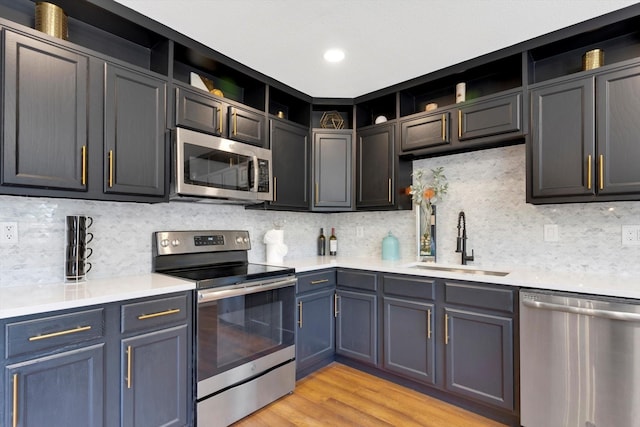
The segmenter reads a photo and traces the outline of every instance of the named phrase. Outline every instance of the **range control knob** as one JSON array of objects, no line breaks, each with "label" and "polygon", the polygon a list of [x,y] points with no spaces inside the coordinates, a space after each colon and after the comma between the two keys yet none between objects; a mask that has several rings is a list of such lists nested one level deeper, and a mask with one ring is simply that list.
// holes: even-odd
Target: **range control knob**
[{"label": "range control knob", "polygon": [[244,237],[243,240],[244,243],[248,243],[249,242],[249,238],[248,237]]},{"label": "range control knob", "polygon": [[175,247],[179,246],[180,245],[180,241],[177,239],[175,239],[171,241],[171,245]]},{"label": "range control knob", "polygon": [[163,239],[162,241],[161,239],[160,245],[163,247],[167,247],[169,244],[170,243],[168,239]]},{"label": "range control knob", "polygon": [[237,236],[235,240],[237,244],[241,244],[243,241],[243,240],[241,236]]}]

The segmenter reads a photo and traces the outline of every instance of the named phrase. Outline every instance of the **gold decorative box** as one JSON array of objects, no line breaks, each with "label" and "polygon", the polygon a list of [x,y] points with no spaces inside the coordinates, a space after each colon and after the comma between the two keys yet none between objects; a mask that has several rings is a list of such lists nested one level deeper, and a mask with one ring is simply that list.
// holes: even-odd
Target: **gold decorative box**
[{"label": "gold decorative box", "polygon": [[598,68],[604,65],[604,51],[600,49],[594,49],[585,53],[582,58],[583,62],[583,70],[590,70]]},{"label": "gold decorative box", "polygon": [[68,36],[67,17],[63,10],[59,6],[46,2],[37,2],[35,6],[35,29],[51,36],[65,40],[67,40]]}]

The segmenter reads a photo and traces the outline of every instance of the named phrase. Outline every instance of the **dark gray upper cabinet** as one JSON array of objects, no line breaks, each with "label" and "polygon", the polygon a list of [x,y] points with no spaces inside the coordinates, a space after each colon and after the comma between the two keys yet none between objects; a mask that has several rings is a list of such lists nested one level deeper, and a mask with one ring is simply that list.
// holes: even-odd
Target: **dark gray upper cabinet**
[{"label": "dark gray upper cabinet", "polygon": [[312,165],[313,163],[312,210],[328,210],[332,211],[352,209],[353,155],[352,131],[336,130],[338,131],[323,130],[321,131],[314,131],[313,136]]},{"label": "dark gray upper cabinet", "polygon": [[510,134],[516,132],[521,132],[522,128],[522,92],[518,91],[504,96],[491,97],[483,101],[473,102],[459,108],[457,115],[457,137],[460,142],[473,140],[477,143],[482,142],[481,138],[485,138],[498,135]]},{"label": "dark gray upper cabinet", "polygon": [[121,343],[122,366],[121,387],[122,405],[121,426],[167,426],[178,427],[188,425],[188,410],[187,403],[189,371],[187,367],[188,348],[187,326],[183,325],[123,339]]},{"label": "dark gray upper cabinet", "polygon": [[76,426],[99,427],[104,425],[105,414],[104,399],[105,366],[104,343],[75,349],[6,366],[3,374],[6,379],[4,390],[5,415],[2,426],[42,426],[61,427]]},{"label": "dark gray upper cabinet", "polygon": [[247,109],[235,106],[229,106],[227,115],[228,119],[228,136],[231,139],[258,146],[268,148],[268,142],[265,136],[266,122],[264,113],[254,112]]},{"label": "dark gray upper cabinet", "polygon": [[640,158],[640,148],[637,143],[637,135],[640,130],[640,122],[636,119],[640,113],[640,97],[637,89],[640,84],[640,65],[622,67],[605,72],[594,73],[579,79],[571,79],[537,86],[531,92],[532,116],[532,130],[528,179],[528,201],[534,203],[580,202],[602,200],[637,200],[640,196],[640,172],[635,163],[635,159]]},{"label": "dark gray upper cabinet", "polygon": [[2,83],[4,91],[3,146],[3,165],[2,184],[82,191],[87,191],[88,111],[88,86],[89,60],[87,56],[4,29],[3,72]]},{"label": "dark gray upper cabinet", "polygon": [[273,206],[301,210],[309,210],[309,162],[310,156],[309,129],[304,127],[280,120],[272,119],[270,123],[270,136],[272,155],[273,186],[274,200],[269,204]]},{"label": "dark gray upper cabinet", "polygon": [[206,96],[195,90],[190,90],[180,87],[175,88],[176,106],[176,125],[193,129],[220,136],[222,136],[225,130],[224,125],[224,119],[226,116],[225,105],[221,102],[211,96]]},{"label": "dark gray upper cabinet", "polygon": [[105,78],[105,96],[104,153],[105,161],[104,192],[108,192],[162,196],[165,192],[165,139],[166,81],[152,76],[106,63]]},{"label": "dark gray upper cabinet", "polygon": [[403,152],[451,144],[450,132],[451,120],[449,111],[444,113],[430,114],[425,116],[404,121],[401,122],[401,147]]},{"label": "dark gray upper cabinet", "polygon": [[640,65],[614,71],[597,76],[596,80],[597,102],[597,118],[598,180],[595,186],[599,195],[634,194],[636,200],[640,198],[640,168],[637,163],[640,158],[640,119]]},{"label": "dark gray upper cabinet", "polygon": [[356,207],[388,207],[393,206],[396,185],[394,181],[394,176],[396,159],[395,142],[395,124],[375,126],[358,132],[356,150]]},{"label": "dark gray upper cabinet", "polygon": [[533,197],[551,197],[595,194],[594,178],[595,128],[594,111],[595,101],[593,76],[561,83],[541,86],[531,91],[532,118],[531,133],[531,188]]}]

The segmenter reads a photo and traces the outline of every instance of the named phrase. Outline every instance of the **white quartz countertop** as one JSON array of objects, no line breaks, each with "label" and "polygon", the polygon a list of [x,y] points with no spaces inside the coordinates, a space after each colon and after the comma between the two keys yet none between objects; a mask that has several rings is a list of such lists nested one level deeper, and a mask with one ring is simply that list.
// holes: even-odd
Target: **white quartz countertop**
[{"label": "white quartz countertop", "polygon": [[446,264],[427,264],[438,268],[471,269],[510,273],[505,276],[487,275],[445,271],[441,270],[415,268],[416,262],[410,259],[391,261],[372,258],[342,257],[334,257],[326,256],[286,260],[279,265],[295,268],[297,272],[304,272],[336,267],[369,270],[382,272],[450,279],[482,282],[516,286],[526,288],[560,291],[607,296],[640,299],[640,277],[625,274],[621,271],[619,275],[591,273],[556,272],[519,268],[511,266],[502,266],[480,267],[472,265],[465,266]]},{"label": "white quartz countertop", "polygon": [[0,319],[59,310],[127,300],[195,289],[196,283],[159,274],[152,273],[134,276],[127,276],[71,283],[28,285],[0,288]]}]

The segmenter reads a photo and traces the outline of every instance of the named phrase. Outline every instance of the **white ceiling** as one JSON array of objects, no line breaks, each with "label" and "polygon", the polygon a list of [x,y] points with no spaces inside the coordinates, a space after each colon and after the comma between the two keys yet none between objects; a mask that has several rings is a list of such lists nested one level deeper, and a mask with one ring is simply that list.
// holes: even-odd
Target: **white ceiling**
[{"label": "white ceiling", "polygon": [[[122,4],[174,29],[260,72],[314,97],[328,97],[353,98],[491,52],[635,3],[627,0],[116,0]],[[346,59],[340,64],[326,64],[321,55],[330,47],[342,47],[346,52]]]}]

